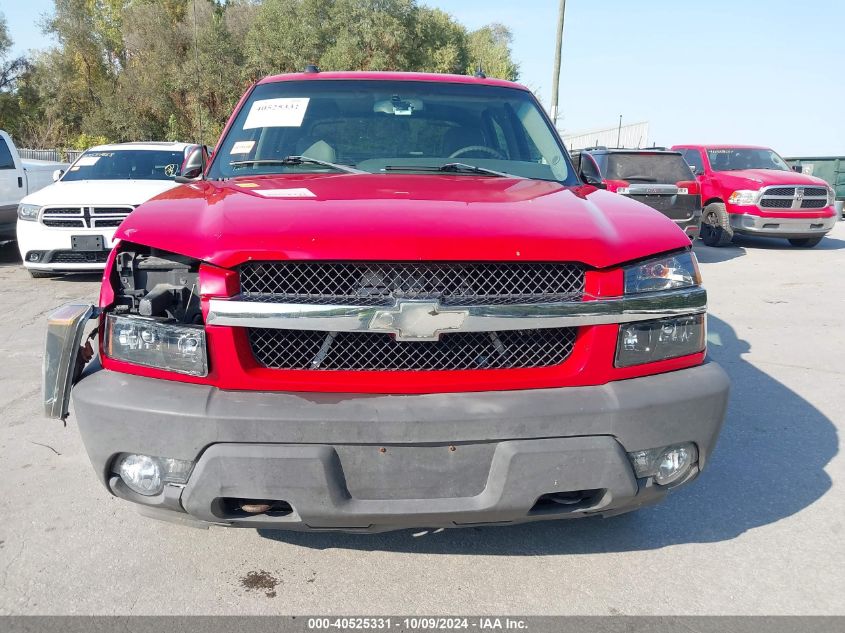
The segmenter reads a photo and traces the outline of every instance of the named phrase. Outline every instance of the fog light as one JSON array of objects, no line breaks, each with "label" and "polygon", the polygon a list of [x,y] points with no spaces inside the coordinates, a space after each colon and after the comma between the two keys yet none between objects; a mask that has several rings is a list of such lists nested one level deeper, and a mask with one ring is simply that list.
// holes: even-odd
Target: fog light
[{"label": "fog light", "polygon": [[637,478],[653,477],[656,484],[667,485],[684,478],[698,459],[697,447],[692,442],[628,453],[636,474]]},{"label": "fog light", "polygon": [[188,479],[194,465],[192,461],[158,457],[136,454],[121,454],[117,460],[117,472],[125,484],[133,491],[145,496],[153,496],[161,493],[166,483],[185,484]]},{"label": "fog light", "polygon": [[693,449],[689,446],[677,446],[679,447],[669,448],[661,455],[655,476],[655,482],[662,485],[666,485],[676,481],[686,475],[692,465]]},{"label": "fog light", "polygon": [[119,466],[119,474],[124,483],[132,490],[142,495],[149,496],[159,494],[163,488],[163,484],[161,476],[161,470],[157,460],[145,455],[130,454],[121,458]]}]

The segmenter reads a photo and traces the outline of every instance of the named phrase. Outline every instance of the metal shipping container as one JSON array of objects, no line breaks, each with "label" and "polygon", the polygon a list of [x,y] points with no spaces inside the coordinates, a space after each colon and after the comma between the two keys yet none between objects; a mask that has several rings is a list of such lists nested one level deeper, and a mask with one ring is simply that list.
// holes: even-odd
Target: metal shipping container
[{"label": "metal shipping container", "polygon": [[804,174],[820,177],[833,187],[836,193],[836,208],[841,218],[845,204],[845,156],[838,157],[794,157],[785,159],[792,168]]}]

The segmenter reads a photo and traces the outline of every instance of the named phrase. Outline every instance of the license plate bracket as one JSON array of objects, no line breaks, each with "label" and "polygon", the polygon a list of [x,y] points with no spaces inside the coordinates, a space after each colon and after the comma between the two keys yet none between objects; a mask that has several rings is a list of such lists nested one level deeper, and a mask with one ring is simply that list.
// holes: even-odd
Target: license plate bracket
[{"label": "license plate bracket", "polygon": [[75,235],[71,237],[71,246],[73,251],[101,251],[105,250],[103,235]]}]

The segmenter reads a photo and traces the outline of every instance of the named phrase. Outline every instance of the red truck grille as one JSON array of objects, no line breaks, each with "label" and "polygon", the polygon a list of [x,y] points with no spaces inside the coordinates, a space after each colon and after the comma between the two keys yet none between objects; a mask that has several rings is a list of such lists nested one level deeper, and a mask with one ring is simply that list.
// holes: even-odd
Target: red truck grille
[{"label": "red truck grille", "polygon": [[517,331],[445,334],[437,342],[398,342],[387,334],[357,333],[338,333],[250,328],[249,337],[253,352],[259,363],[268,368],[280,369],[376,371],[428,371],[549,367],[563,363],[571,352],[576,338],[577,328],[557,328]]},{"label": "red truck grille", "polygon": [[767,209],[789,209],[793,210],[808,209],[818,209],[828,207],[827,191],[824,187],[800,186],[788,186],[784,187],[769,187],[763,190],[759,204],[760,208]]},{"label": "red truck grille", "polygon": [[[299,262],[251,262],[240,266],[241,300],[266,302],[366,306],[389,306],[401,299],[435,300],[440,306],[510,305],[560,301],[581,301],[584,293],[585,266],[571,263],[445,262]],[[374,371],[424,371],[535,368],[559,365],[571,354],[578,328],[542,328],[518,331],[445,333],[436,341],[399,341],[391,334],[363,332],[337,332],[249,328],[249,339],[255,359],[264,367],[278,369]]]},{"label": "red truck grille", "polygon": [[245,264],[240,267],[241,292],[244,299],[303,303],[351,305],[389,305],[396,299],[438,299],[442,305],[513,304],[540,302],[581,300],[584,288],[584,268],[581,264],[563,263],[481,263],[447,262],[416,263],[406,262],[258,262]]}]

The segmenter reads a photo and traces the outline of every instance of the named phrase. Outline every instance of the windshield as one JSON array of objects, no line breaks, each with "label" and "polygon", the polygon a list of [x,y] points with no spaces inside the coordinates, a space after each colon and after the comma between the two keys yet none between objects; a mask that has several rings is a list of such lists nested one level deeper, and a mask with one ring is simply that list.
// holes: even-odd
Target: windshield
[{"label": "windshield", "polygon": [[664,183],[674,183],[692,180],[694,177],[689,167],[680,154],[662,153],[611,153],[596,156],[597,161],[606,179],[633,182]]},{"label": "windshield", "polygon": [[62,181],[95,180],[171,180],[180,175],[185,156],[183,151],[143,150],[128,150],[86,151],[69,169],[62,177]]},{"label": "windshield", "polygon": [[744,148],[720,148],[707,150],[712,170],[717,171],[728,171],[750,169],[763,169],[789,171],[789,167],[779,155],[770,149]]},{"label": "windshield", "polygon": [[[530,93],[517,89],[473,84],[364,80],[322,80],[318,81],[287,81],[258,85],[239,112],[221,145],[208,174],[211,179],[267,174],[313,172],[338,173],[337,167],[313,162],[284,160],[295,155],[373,173],[427,173],[453,162],[519,176],[578,184],[563,148]],[[491,176],[478,170],[454,167],[450,173],[468,177]]]}]

